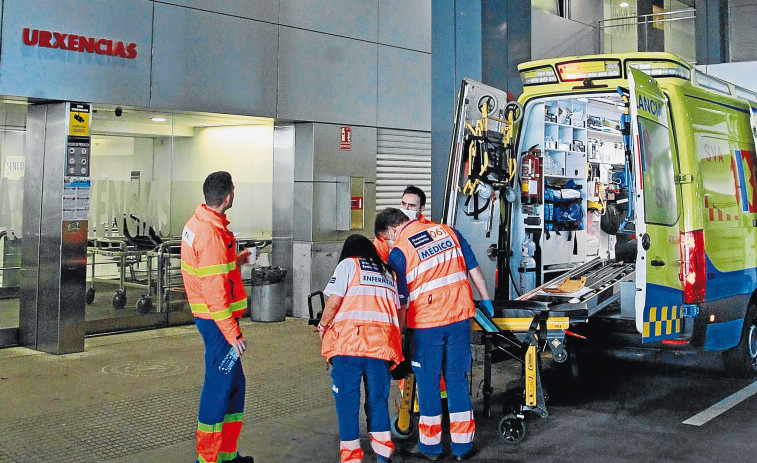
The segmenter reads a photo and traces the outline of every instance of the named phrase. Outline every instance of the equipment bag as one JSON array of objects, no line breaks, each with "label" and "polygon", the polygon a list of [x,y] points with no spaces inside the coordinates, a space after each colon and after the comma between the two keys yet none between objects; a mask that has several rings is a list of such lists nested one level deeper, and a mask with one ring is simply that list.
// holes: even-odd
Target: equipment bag
[{"label": "equipment bag", "polygon": [[571,180],[563,186],[558,186],[547,184],[545,188],[545,229],[548,231],[566,231],[583,230],[583,225],[582,220],[584,216],[582,205],[581,186],[576,184]]}]

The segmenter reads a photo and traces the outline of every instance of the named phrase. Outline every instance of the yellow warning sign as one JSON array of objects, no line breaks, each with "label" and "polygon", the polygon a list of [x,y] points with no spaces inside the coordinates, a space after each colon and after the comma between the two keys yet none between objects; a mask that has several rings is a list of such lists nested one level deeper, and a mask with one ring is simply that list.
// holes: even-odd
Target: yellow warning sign
[{"label": "yellow warning sign", "polygon": [[70,111],[69,130],[69,136],[76,136],[89,137],[89,119],[90,115],[88,110],[83,112],[76,111],[73,107]]}]

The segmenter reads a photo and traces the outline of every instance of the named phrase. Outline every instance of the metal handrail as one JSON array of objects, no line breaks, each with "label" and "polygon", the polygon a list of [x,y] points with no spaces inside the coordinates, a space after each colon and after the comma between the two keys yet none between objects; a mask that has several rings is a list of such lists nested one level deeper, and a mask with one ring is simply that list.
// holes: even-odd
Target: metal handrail
[{"label": "metal handrail", "polygon": [[158,312],[163,312],[164,292],[168,287],[165,283],[164,276],[164,272],[167,272],[167,255],[170,263],[170,258],[173,254],[166,252],[169,247],[180,245],[180,239],[174,239],[165,241],[159,245],[157,250],[158,260],[157,266],[158,268],[157,274],[156,289],[158,300]]},{"label": "metal handrail", "polygon": [[[687,9],[668,12],[656,13],[642,15],[605,19],[597,21],[597,27],[600,29],[612,27],[630,26],[635,25],[651,23],[658,23],[694,19],[696,18],[696,9]],[[604,24],[616,21],[632,21],[635,20],[637,21],[623,24],[608,25]],[[665,19],[655,19],[661,17],[677,15],[678,14],[691,14],[690,16],[678,17],[672,17]]]}]

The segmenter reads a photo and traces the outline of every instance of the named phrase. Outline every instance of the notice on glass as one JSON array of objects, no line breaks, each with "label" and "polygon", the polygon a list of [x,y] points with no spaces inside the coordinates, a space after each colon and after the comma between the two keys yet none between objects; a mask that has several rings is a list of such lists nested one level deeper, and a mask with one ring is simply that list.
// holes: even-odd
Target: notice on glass
[{"label": "notice on glass", "polygon": [[64,183],[63,198],[62,221],[89,220],[91,183],[89,177],[65,177]]}]

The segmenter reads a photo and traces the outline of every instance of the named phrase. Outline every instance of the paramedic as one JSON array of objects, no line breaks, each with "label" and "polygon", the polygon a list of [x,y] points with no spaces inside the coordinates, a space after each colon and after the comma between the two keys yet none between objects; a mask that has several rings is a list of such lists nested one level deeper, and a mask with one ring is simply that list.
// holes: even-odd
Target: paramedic
[{"label": "paramedic", "polygon": [[407,307],[407,326],[414,330],[412,345],[412,365],[417,380],[420,417],[418,448],[410,451],[431,460],[440,459],[442,452],[441,436],[442,412],[439,386],[442,373],[446,382],[452,452],[459,460],[472,456],[472,444],[475,428],[466,378],[471,366],[470,333],[469,319],[475,316],[475,307],[467,273],[482,298],[480,306],[490,317],[494,314],[484,279],[475,257],[466,240],[455,230],[447,225],[430,222],[425,224],[410,219],[399,209],[389,208],[376,215],[375,233],[395,242],[387,261],[397,272],[401,304]]},{"label": "paramedic", "polygon": [[322,341],[321,354],[334,365],[331,374],[333,380],[332,391],[335,399],[340,435],[340,461],[356,463],[363,461],[364,453],[360,445],[359,433],[360,384],[365,377],[366,412],[372,447],[378,462],[388,461],[394,449],[391,437],[388,403],[391,378],[389,369],[401,361],[401,326],[404,322],[404,313],[398,313],[399,302],[394,271],[381,260],[369,239],[358,234],[349,236],[343,246],[337,267],[324,292],[328,297],[318,329]]},{"label": "paramedic", "polygon": [[239,267],[249,254],[248,250],[236,255],[236,241],[229,229],[225,213],[233,205],[234,187],[230,173],[217,171],[207,177],[202,186],[206,204],[200,204],[183,229],[181,247],[181,270],[188,301],[205,346],[205,377],[200,400],[197,435],[197,463],[254,463],[253,456],[242,457],[237,450],[237,442],[242,425],[245,391],[245,378],[240,361],[236,361],[230,371],[219,370],[220,363],[233,350],[240,356],[246,351],[247,345],[239,326],[239,320],[246,308],[247,297],[242,281]]},{"label": "paramedic", "polygon": [[[423,190],[413,185],[409,185],[404,191],[401,200],[401,205],[400,210],[404,212],[410,219],[416,219],[421,223],[425,223],[430,222],[421,214],[425,208],[426,200],[426,196]],[[387,261],[391,246],[389,241],[378,236],[374,238],[373,242],[382,260]]]}]

